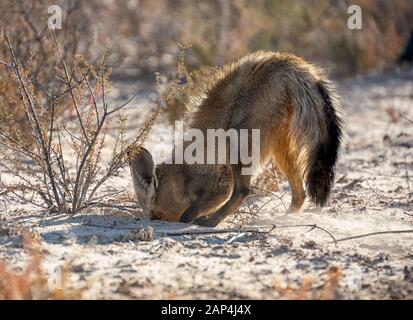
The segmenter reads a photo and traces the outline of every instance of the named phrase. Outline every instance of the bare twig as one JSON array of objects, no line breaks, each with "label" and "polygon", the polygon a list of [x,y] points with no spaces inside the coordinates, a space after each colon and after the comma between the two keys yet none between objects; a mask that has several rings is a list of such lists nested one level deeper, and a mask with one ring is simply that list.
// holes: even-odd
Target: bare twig
[{"label": "bare twig", "polygon": [[411,192],[410,183],[409,174],[407,166],[406,154],[404,154],[405,170],[406,176],[406,180],[408,191],[407,195],[406,196],[406,200],[409,201],[410,199]]},{"label": "bare twig", "polygon": [[126,101],[126,102],[110,111],[107,112],[108,115],[110,115],[120,110],[129,104],[130,104],[130,103],[139,93],[139,91],[136,91],[134,95]]},{"label": "bare twig", "polygon": [[35,127],[36,136],[39,142],[43,155],[45,158],[45,163],[47,170],[48,176],[57,206],[61,210],[61,200],[58,193],[54,176],[50,159],[50,155],[47,150],[47,145],[44,140],[43,133],[39,120],[36,113],[34,103],[28,90],[26,84],[20,71],[19,65],[12,46],[9,39],[6,34],[6,41],[13,60],[14,71],[19,82],[22,93],[23,102],[27,101],[29,111],[30,111]]},{"label": "bare twig", "polygon": [[251,226],[252,227],[245,226],[247,227],[233,228],[221,228],[217,229],[209,228],[193,228],[185,229],[177,231],[174,230],[170,231],[165,231],[162,233],[166,236],[172,236],[195,235],[215,234],[232,233],[255,233],[266,234],[269,232],[267,231],[263,231],[261,227],[257,227]]},{"label": "bare twig", "polygon": [[[69,73],[65,62],[62,55],[58,41],[56,35],[54,28],[53,27],[51,28],[52,32],[53,38],[55,42],[56,48],[58,52],[59,58],[63,68],[66,79],[65,80],[69,88],[69,92],[73,102],[76,112],[77,117],[83,133],[85,139],[89,144],[88,136],[86,130],[84,126],[82,117],[81,117],[76,99],[71,85],[72,77],[69,76]],[[50,21],[49,19],[49,24],[52,25]]]},{"label": "bare twig", "polygon": [[412,124],[413,124],[413,120],[412,120],[403,114],[401,113],[399,113],[400,116]]},{"label": "bare twig", "polygon": [[406,230],[402,230],[386,231],[382,231],[374,232],[363,234],[352,236],[336,239],[335,241],[329,242],[331,243],[335,243],[347,241],[356,239],[363,238],[371,236],[389,234],[398,234],[409,233],[413,233],[413,229],[408,229]]},{"label": "bare twig", "polygon": [[379,193],[371,186],[368,180],[366,180],[366,182],[371,190],[377,197],[386,199],[391,200],[400,200],[404,198],[393,197],[395,198],[387,196]]},{"label": "bare twig", "polygon": [[5,62],[4,61],[0,61],[0,64],[5,66],[8,67],[13,68],[13,65]]},{"label": "bare twig", "polygon": [[322,231],[329,235],[330,238],[332,238],[332,242],[336,242],[337,241],[335,237],[331,232],[324,228],[319,226],[316,224],[299,224],[283,225],[279,225],[273,224],[270,232],[278,228],[297,228],[304,227],[311,228],[307,231],[309,232],[315,229],[321,230]]},{"label": "bare twig", "polygon": [[91,206],[102,207],[111,208],[128,211],[133,210],[141,210],[141,207],[140,207],[136,205],[119,205],[106,203],[96,202],[92,202],[88,204]]}]

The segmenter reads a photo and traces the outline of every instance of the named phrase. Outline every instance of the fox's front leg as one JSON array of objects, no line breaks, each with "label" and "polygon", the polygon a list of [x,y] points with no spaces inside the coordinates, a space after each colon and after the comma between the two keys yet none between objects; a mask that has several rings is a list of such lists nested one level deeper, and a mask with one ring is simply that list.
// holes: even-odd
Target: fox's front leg
[{"label": "fox's front leg", "polygon": [[240,206],[245,198],[250,192],[249,188],[245,189],[235,191],[227,203],[216,212],[210,217],[202,217],[195,220],[195,224],[200,226],[211,227],[215,227],[223,220],[228,216],[236,212],[236,211]]},{"label": "fox's front leg", "polygon": [[201,211],[202,200],[198,199],[196,201],[192,202],[192,203],[189,208],[185,210],[185,211],[181,216],[179,221],[185,223],[190,223],[193,221],[200,215]]},{"label": "fox's front leg", "polygon": [[233,166],[233,170],[234,182],[233,192],[229,200],[217,211],[213,215],[209,217],[202,217],[195,220],[195,224],[202,226],[211,227],[215,227],[223,220],[228,216],[234,213],[241,205],[246,196],[250,194],[250,186],[251,176],[241,175],[241,169],[237,166]]},{"label": "fox's front leg", "polygon": [[192,200],[192,202],[180,217],[179,222],[189,223],[193,222],[198,218],[214,212],[226,202],[230,198],[233,191],[233,171],[230,165],[219,165],[217,166],[209,166],[201,167],[202,170],[192,172],[194,177],[189,184],[185,186]]},{"label": "fox's front leg", "polygon": [[230,197],[230,191],[233,189],[226,186],[224,187],[218,188],[209,192],[199,192],[199,195],[184,212],[180,217],[179,221],[185,223],[190,223],[194,222],[197,218],[202,216],[208,213],[212,212]]}]

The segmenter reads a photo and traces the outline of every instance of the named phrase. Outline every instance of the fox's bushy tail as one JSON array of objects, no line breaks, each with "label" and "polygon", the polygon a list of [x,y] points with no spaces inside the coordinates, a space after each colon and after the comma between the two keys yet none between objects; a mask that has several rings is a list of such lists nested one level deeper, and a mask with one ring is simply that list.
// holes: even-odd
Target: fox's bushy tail
[{"label": "fox's bushy tail", "polygon": [[296,74],[293,91],[290,96],[294,108],[292,122],[291,133],[298,156],[300,168],[302,169],[305,180],[307,192],[311,200],[317,205],[324,206],[328,200],[334,181],[334,168],[339,155],[342,138],[342,121],[339,103],[336,97],[333,86],[326,78],[321,77],[316,80],[306,74]]},{"label": "fox's bushy tail", "polygon": [[336,163],[340,149],[342,137],[342,121],[334,104],[336,100],[331,92],[330,85],[320,80],[316,85],[319,92],[322,98],[323,102],[322,110],[326,133],[325,138],[317,143],[310,154],[309,159],[309,165],[306,182],[309,195],[314,203],[321,206],[325,205],[330,193],[334,179],[334,167]]}]

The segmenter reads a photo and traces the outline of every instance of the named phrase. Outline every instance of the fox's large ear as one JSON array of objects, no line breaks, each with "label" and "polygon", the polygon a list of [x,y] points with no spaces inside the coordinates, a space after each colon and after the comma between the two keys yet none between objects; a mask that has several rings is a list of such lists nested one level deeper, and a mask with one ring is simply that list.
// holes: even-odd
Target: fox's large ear
[{"label": "fox's large ear", "polygon": [[152,189],[152,192],[157,186],[157,181],[155,173],[155,169],[156,165],[150,153],[145,149],[141,148],[137,154],[129,159],[130,163],[130,167],[135,191],[138,197],[142,197],[142,193],[148,193]]}]

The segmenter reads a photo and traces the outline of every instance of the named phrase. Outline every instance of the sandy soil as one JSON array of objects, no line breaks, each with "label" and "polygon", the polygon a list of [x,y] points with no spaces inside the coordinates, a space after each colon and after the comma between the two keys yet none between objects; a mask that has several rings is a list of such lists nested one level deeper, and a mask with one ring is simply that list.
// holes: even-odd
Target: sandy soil
[{"label": "sandy soil", "polygon": [[[239,228],[239,220],[226,222],[218,227],[226,232],[209,234],[211,230],[194,226],[141,219],[138,211],[108,208],[76,216],[40,216],[34,209],[19,203],[1,212],[0,258],[18,271],[27,261],[21,238],[9,231],[18,226],[27,226],[41,237],[44,256],[43,267],[52,286],[56,285],[62,270],[68,269],[68,286],[72,289],[81,289],[83,298],[136,298],[140,299],[167,298],[251,298],[255,299],[292,298],[342,298],[369,299],[373,298],[398,299],[413,298],[413,233],[382,234],[334,243],[332,236],[336,239],[378,231],[413,230],[413,124],[396,114],[401,113],[413,120],[413,69],[338,82],[337,86],[344,108],[347,138],[337,172],[337,181],[330,204],[321,211],[309,205],[302,214],[286,215],[282,201],[289,203],[289,193],[287,184],[282,185],[285,195],[262,196],[254,195],[246,201],[241,210],[255,208],[255,215],[244,219],[244,226],[256,226],[252,229]],[[122,175],[113,180],[106,190],[133,189],[126,170]],[[145,96],[127,112],[139,121],[143,120]],[[121,98],[128,95],[134,86],[123,84],[119,94]],[[113,205],[134,205],[118,197],[108,201]],[[301,224],[318,226],[324,229],[295,226]]]}]

